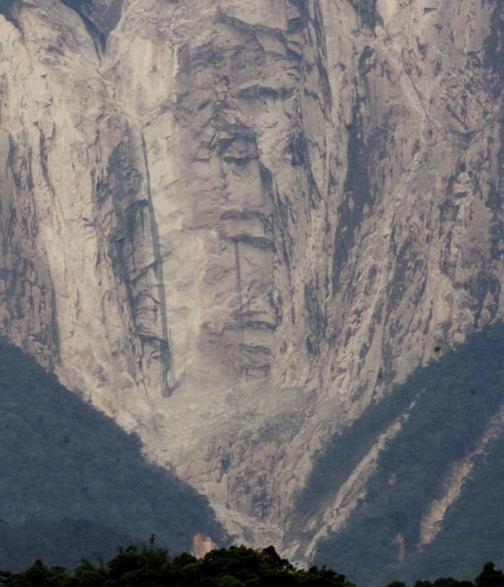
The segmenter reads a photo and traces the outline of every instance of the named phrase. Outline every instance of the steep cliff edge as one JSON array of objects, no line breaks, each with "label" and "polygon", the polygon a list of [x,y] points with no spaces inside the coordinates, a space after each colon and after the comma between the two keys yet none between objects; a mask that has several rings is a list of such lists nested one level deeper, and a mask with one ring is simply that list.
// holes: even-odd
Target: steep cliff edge
[{"label": "steep cliff edge", "polygon": [[8,3],[0,19],[0,312],[3,332],[57,373],[61,380],[143,437],[148,454],[159,463],[171,463],[179,475],[207,494],[225,518],[273,535],[287,524],[295,496],[303,486],[315,456],[332,433],[430,357],[484,324],[502,317],[503,244],[501,103],[503,10],[497,1],[383,0],[125,0],[41,1]]}]

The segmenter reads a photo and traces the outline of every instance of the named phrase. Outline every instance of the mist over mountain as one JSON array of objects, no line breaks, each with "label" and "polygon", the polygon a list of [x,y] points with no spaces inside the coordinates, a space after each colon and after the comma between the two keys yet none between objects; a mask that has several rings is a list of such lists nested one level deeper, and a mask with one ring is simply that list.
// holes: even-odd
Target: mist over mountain
[{"label": "mist over mountain", "polygon": [[[409,472],[378,467],[396,441],[410,448],[406,424],[420,418],[417,443],[429,445],[427,432],[441,427],[432,391],[409,400],[409,377],[436,361],[441,370],[456,345],[503,319],[504,233],[503,170],[504,5],[498,0],[106,0],[0,0],[0,321],[2,333],[60,379],[61,383],[141,439],[144,455],[205,495],[234,541],[260,547],[271,543],[296,564],[327,556],[329,540],[359,519],[369,529],[371,524],[362,495],[378,508],[370,483],[407,484]],[[428,520],[419,540],[412,527],[399,524],[393,550],[388,529],[384,547],[391,562],[442,539],[464,491],[435,507],[444,494],[422,488],[415,525],[424,506]],[[424,473],[432,478],[470,479],[451,469],[455,452]],[[469,449],[500,409],[496,398],[482,419],[459,448]],[[466,422],[481,395],[469,396],[453,421]],[[388,427],[382,430],[369,414],[380,412]],[[472,376],[474,389],[493,373]],[[319,473],[323,462],[332,463],[327,478]],[[349,441],[347,452],[339,446],[340,435]]]}]

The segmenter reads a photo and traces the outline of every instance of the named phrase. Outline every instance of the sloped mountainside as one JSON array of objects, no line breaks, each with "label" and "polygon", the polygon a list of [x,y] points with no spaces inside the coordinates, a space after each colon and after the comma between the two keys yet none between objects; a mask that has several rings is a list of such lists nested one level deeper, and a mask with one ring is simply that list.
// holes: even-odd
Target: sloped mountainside
[{"label": "sloped mountainside", "polygon": [[190,550],[193,538],[199,534],[211,535],[222,544],[227,539],[205,498],[164,469],[147,463],[141,454],[139,439],[121,429],[113,420],[98,412],[59,384],[55,377],[45,372],[35,360],[4,340],[0,339],[0,529],[0,569],[5,570],[21,569],[41,558],[48,564],[74,567],[84,558],[97,561],[115,553],[117,547],[145,543],[155,533],[158,543],[169,548],[174,554]]},{"label": "sloped mountainside", "polygon": [[[0,1],[0,315],[3,332],[59,376],[62,382],[141,437],[151,460],[170,467],[208,497],[237,540],[281,543],[316,457],[335,432],[356,419],[396,383],[473,332],[503,317],[503,250],[502,167],[504,159],[502,116],[504,6],[497,0],[67,0]],[[299,551],[297,540],[286,539],[283,546],[289,554]],[[331,528],[331,510],[325,518],[321,536]]]},{"label": "sloped mountainside", "polygon": [[[302,544],[306,558],[313,558],[318,563],[345,569],[351,580],[363,585],[385,585],[394,580],[413,581],[443,575],[467,580],[486,559],[504,562],[504,518],[501,504],[504,458],[504,326],[501,322],[469,336],[463,345],[458,345],[438,360],[416,370],[380,402],[371,404],[356,423],[334,436],[317,462],[298,501],[296,526],[304,528]],[[328,521],[327,511],[331,512],[331,534],[318,541]],[[326,520],[321,519],[320,512],[325,512]]]}]

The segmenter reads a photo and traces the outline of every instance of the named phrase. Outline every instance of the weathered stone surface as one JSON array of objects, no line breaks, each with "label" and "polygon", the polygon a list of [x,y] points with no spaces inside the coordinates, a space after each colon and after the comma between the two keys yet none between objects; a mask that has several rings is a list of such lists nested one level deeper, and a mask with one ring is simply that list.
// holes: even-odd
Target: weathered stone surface
[{"label": "weathered stone surface", "polygon": [[103,49],[110,31],[114,29],[118,23],[121,15],[123,0],[61,0],[63,4],[73,9],[80,15],[87,30],[96,42],[97,50]]},{"label": "weathered stone surface", "polygon": [[502,58],[503,10],[497,2],[421,0],[410,3],[394,0],[250,0],[133,0],[77,3],[40,0],[37,4],[21,3],[16,12],[17,24],[0,16],[0,216],[2,231],[0,262],[0,311],[3,331],[57,372],[61,379],[128,428],[139,430],[151,458],[167,464],[208,495],[224,517],[251,542],[264,535],[281,537],[296,496],[327,437],[434,353],[503,314],[502,107]]}]

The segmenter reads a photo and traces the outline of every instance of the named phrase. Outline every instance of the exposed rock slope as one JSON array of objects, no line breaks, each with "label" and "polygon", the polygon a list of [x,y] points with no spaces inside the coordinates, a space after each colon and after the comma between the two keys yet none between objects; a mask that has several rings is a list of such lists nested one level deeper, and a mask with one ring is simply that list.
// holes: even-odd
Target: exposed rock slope
[{"label": "exposed rock slope", "polygon": [[284,524],[316,454],[331,433],[434,353],[502,314],[503,247],[501,109],[503,10],[499,2],[422,0],[86,0],[40,0],[36,3],[7,1],[0,22],[0,184],[1,205],[0,312],[4,332],[96,405],[142,435],[149,454],[160,463],[170,462],[183,477],[208,494],[227,519],[271,532]]}]

